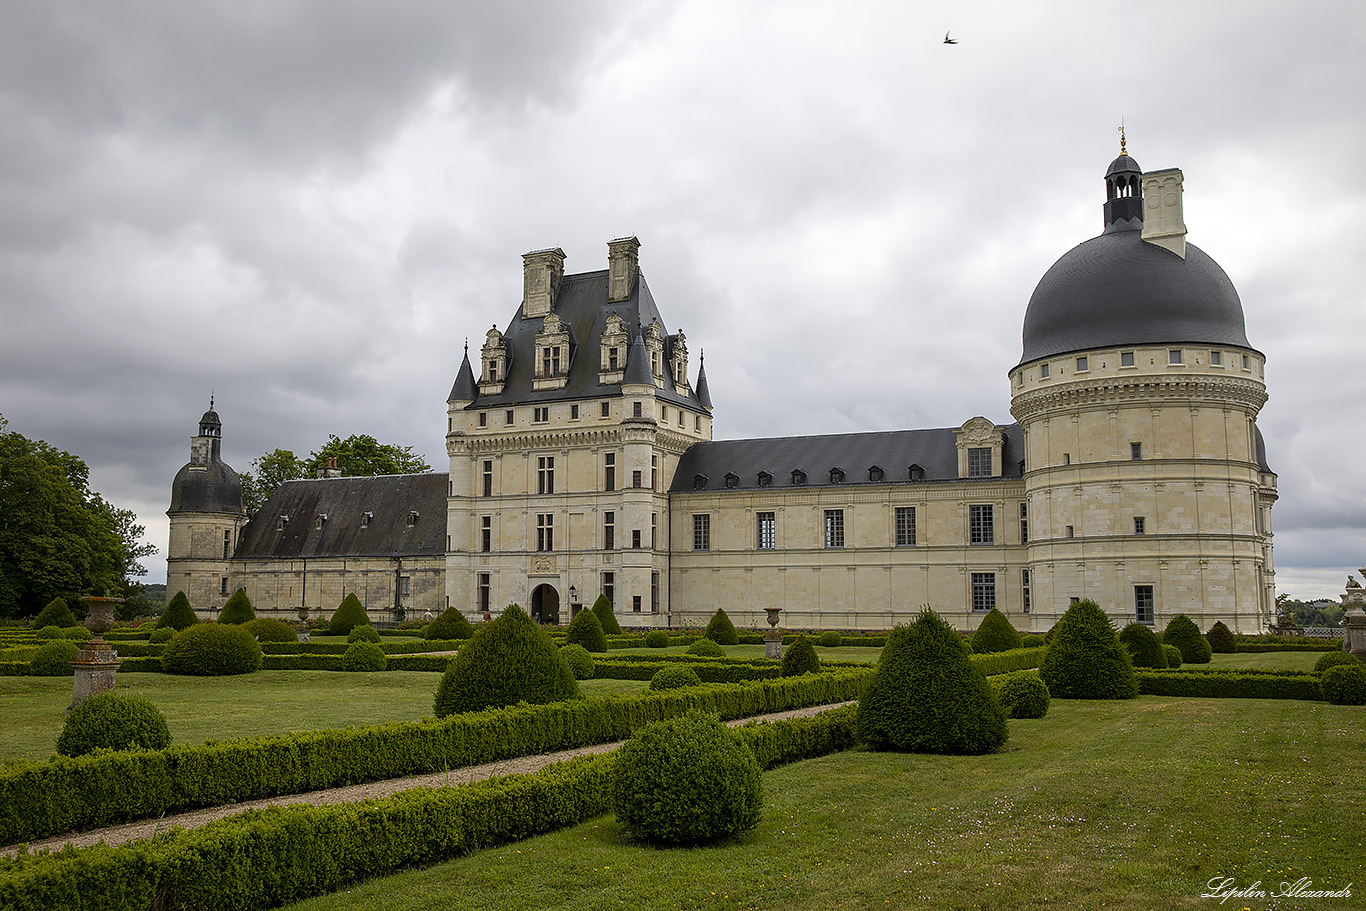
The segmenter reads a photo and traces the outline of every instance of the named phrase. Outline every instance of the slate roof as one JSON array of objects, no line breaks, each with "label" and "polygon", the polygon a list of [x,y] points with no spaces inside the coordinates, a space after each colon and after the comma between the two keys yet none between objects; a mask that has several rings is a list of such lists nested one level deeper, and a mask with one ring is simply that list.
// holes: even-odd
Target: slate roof
[{"label": "slate roof", "polygon": [[216,457],[207,465],[198,465],[192,462],[185,465],[179,470],[173,482],[171,502],[167,513],[183,512],[201,512],[240,515],[244,514],[240,480],[235,470]]},{"label": "slate roof", "polygon": [[[433,556],[444,554],[445,545],[448,474],[430,473],[289,481],[282,484],[242,530],[234,558],[362,557]],[[316,527],[319,515],[327,515],[321,531]],[[411,511],[418,512],[416,523],[408,524]],[[279,528],[281,516],[289,517],[284,529]],[[366,512],[372,513],[368,525],[362,520]]]},{"label": "slate roof", "polygon": [[[692,445],[681,458],[670,486],[670,493],[697,490],[726,491],[726,473],[739,475],[733,490],[746,491],[759,489],[758,475],[761,470],[772,474],[772,489],[793,489],[792,473],[796,468],[806,472],[805,487],[853,486],[873,484],[938,482],[968,480],[958,478],[958,453],[954,428],[946,428],[705,442]],[[1020,463],[1024,456],[1023,436],[1017,423],[1004,427],[1003,478],[1021,478]],[[913,464],[923,469],[923,481],[910,482],[908,470]],[[841,468],[845,473],[844,483],[831,483],[830,469]],[[884,471],[883,481],[870,481],[868,470],[876,465]],[[708,477],[704,489],[694,486],[698,474]]]}]

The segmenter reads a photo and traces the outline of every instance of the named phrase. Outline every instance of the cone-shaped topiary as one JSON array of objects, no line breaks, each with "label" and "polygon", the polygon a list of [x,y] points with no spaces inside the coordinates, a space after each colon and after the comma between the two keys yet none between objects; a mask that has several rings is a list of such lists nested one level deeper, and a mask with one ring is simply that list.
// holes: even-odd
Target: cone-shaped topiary
[{"label": "cone-shaped topiary", "polygon": [[572,643],[561,646],[559,650],[569,665],[576,680],[592,679],[595,673],[595,663],[591,655],[583,646]]},{"label": "cone-shaped topiary", "polygon": [[353,593],[349,593],[343,599],[329,621],[328,626],[328,635],[347,636],[355,626],[362,625],[370,625],[370,620],[357,596]]},{"label": "cone-shaped topiary", "polygon": [[606,635],[621,635],[623,631],[614,614],[612,604],[605,594],[600,594],[592,606],[592,611],[597,617]]},{"label": "cone-shaped topiary", "polygon": [[366,625],[359,625],[352,628],[347,637],[348,644],[360,642],[377,643],[381,642],[381,636],[372,626]]},{"label": "cone-shaped topiary", "polygon": [[1000,652],[1021,647],[1021,636],[999,609],[993,608],[984,618],[971,638],[972,652],[978,654]]},{"label": "cone-shaped topiary", "polygon": [[651,678],[648,689],[653,690],[660,690],[696,686],[700,686],[702,682],[699,676],[693,668],[679,665],[661,668]]},{"label": "cone-shaped topiary", "polygon": [[356,641],[349,645],[341,660],[342,668],[346,671],[384,671],[387,666],[387,658],[378,643],[370,641]]},{"label": "cone-shaped topiary", "polygon": [[805,673],[820,673],[820,663],[810,639],[804,635],[799,635],[784,651],[781,664],[781,677],[798,676]]},{"label": "cone-shaped topiary", "polygon": [[457,607],[449,607],[426,627],[425,638],[431,640],[452,640],[471,639],[475,632],[474,628]]},{"label": "cone-shaped topiary", "polygon": [[739,645],[738,633],[724,610],[719,608],[711,619],[705,631],[703,636],[721,645]]},{"label": "cone-shaped topiary", "polygon": [[61,638],[46,642],[39,647],[30,665],[30,675],[35,676],[59,677],[74,675],[71,664],[80,648],[75,642]]},{"label": "cone-shaped topiary", "polygon": [[1205,637],[1214,653],[1230,654],[1236,652],[1236,641],[1234,635],[1222,621],[1216,621],[1214,625],[1205,633]]},{"label": "cone-shaped topiary", "polygon": [[1325,700],[1334,705],[1366,705],[1366,666],[1359,661],[1354,665],[1337,665],[1326,670],[1321,679],[1321,689]]},{"label": "cone-shaped topiary", "polygon": [[222,623],[238,625],[244,624],[256,619],[253,606],[244,589],[239,587],[226,601],[218,617],[218,622]]},{"label": "cone-shaped topiary", "polygon": [[1346,651],[1333,651],[1325,653],[1317,659],[1313,669],[1316,672],[1323,672],[1334,666],[1345,665],[1361,665],[1362,661]]},{"label": "cone-shaped topiary", "polygon": [[567,628],[565,638],[567,644],[579,644],[591,653],[605,653],[608,649],[606,636],[597,615],[591,610],[580,610],[574,617]]},{"label": "cone-shaped topiary", "polygon": [[1146,625],[1136,621],[1126,625],[1119,635],[1119,639],[1129,653],[1133,667],[1164,669],[1169,666],[1161,643],[1154,632]]},{"label": "cone-shaped topiary", "polygon": [[858,703],[857,724],[859,739],[873,749],[952,754],[982,754],[999,748],[1007,739],[1006,717],[983,673],[970,660],[957,633],[932,610],[925,609],[910,626],[895,628],[889,635],[868,690]]},{"label": "cone-shaped topiary", "polygon": [[1009,718],[1021,719],[1026,718],[1043,718],[1047,713],[1050,701],[1050,692],[1042,679],[1034,670],[1026,670],[992,677],[991,681],[1001,706]]},{"label": "cone-shaped topiary", "polygon": [[541,704],[575,698],[579,695],[578,687],[568,663],[548,635],[535,624],[517,604],[511,604],[496,621],[483,625],[448,665],[435,695],[434,714],[439,717],[496,706],[512,705],[522,701]]},{"label": "cone-shaped topiary", "polygon": [[1138,696],[1138,684],[1128,650],[1120,643],[1109,617],[1094,601],[1084,599],[1073,603],[1058,623],[1040,669],[1041,676],[1053,697],[1075,699],[1126,699]]},{"label": "cone-shaped topiary", "polygon": [[691,644],[687,649],[686,654],[703,657],[716,658],[726,657],[726,653],[724,648],[710,639],[702,638]]},{"label": "cone-shaped topiary", "polygon": [[1167,668],[1172,669],[1177,669],[1181,667],[1182,663],[1182,658],[1180,650],[1175,646],[1163,643],[1161,647],[1167,662]]},{"label": "cone-shaped topiary", "polygon": [[162,668],[169,673],[202,676],[232,675],[250,673],[260,669],[262,662],[262,650],[258,641],[241,625],[210,623],[198,623],[176,633],[166,645],[162,654]]},{"label": "cone-shaped topiary", "polygon": [[[258,618],[242,625],[249,632],[260,642],[283,642],[292,643],[298,641],[298,635],[295,629],[288,623],[278,619]],[[152,642],[157,641],[154,635]]]},{"label": "cone-shaped topiary", "polygon": [[59,597],[55,597],[39,613],[31,625],[36,629],[51,626],[66,628],[76,626],[76,621],[66,601]]},{"label": "cone-shaped topiary", "polygon": [[619,749],[612,772],[612,798],[617,818],[635,839],[661,845],[709,843],[753,828],[760,819],[763,799],[761,770],[755,755],[739,734],[726,727],[714,716],[693,712],[644,726]]},{"label": "cone-shaped topiary", "polygon": [[88,698],[71,709],[56,745],[56,752],[65,756],[80,756],[98,749],[126,750],[133,749],[158,750],[169,746],[171,738],[165,718],[156,706],[144,696],[110,691]]},{"label": "cone-shaped topiary", "polygon": [[1207,664],[1211,661],[1212,651],[1209,643],[1200,632],[1197,626],[1185,614],[1177,614],[1169,622],[1162,636],[1163,643],[1176,646],[1181,652],[1183,663],[1196,664]]},{"label": "cone-shaped topiary", "polygon": [[163,612],[157,623],[157,628],[171,628],[175,630],[182,630],[198,622],[198,618],[193,611],[189,601],[183,591],[178,591],[172,598]]}]

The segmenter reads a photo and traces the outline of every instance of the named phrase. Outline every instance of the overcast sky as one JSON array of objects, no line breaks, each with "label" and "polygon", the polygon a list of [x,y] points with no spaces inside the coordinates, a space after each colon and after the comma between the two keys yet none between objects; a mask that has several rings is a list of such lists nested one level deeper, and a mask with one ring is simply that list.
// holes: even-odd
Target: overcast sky
[{"label": "overcast sky", "polygon": [[668,327],[705,352],[718,438],[956,426],[975,414],[1010,423],[1008,371],[1019,360],[1021,318],[1038,278],[1068,249],[1100,232],[1104,169],[1117,153],[1120,118],[1142,168],[1183,168],[1188,238],[1223,265],[1241,294],[1250,342],[1266,354],[1270,399],[1259,420],[1281,487],[1274,518],[1279,591],[1332,598],[1366,557],[1366,315],[1366,180],[1350,160],[1366,155],[1366,3],[1136,3],[680,2],[30,2],[6,2],[0,44],[0,410],[13,430],[84,457],[95,489],[139,514],[160,550],[147,580],[164,581],[169,487],[213,392],[223,422],[225,459],[239,470],[276,446],[306,455],[335,433],[410,445],[444,471],[445,402],[467,337],[477,348],[490,324],[505,326],[520,302],[522,252],[559,245],[569,273],[605,269],[607,240],[631,234]]}]

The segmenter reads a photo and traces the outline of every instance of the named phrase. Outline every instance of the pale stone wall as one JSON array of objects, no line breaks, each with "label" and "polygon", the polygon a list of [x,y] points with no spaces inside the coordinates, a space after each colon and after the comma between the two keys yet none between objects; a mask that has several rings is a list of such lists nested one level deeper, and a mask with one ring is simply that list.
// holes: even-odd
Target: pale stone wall
[{"label": "pale stone wall", "polygon": [[[202,619],[217,612],[235,588],[231,581],[229,561],[225,556],[225,534],[229,554],[236,548],[239,532],[246,518],[227,514],[182,512],[170,515],[170,530],[167,554],[167,585],[168,599],[181,590],[185,593],[192,607]],[[224,591],[224,579],[228,579],[226,595]]]},{"label": "pale stone wall", "polygon": [[[392,622],[420,617],[426,610],[438,615],[445,607],[445,561],[441,556],[396,558],[380,557],[319,558],[280,560],[234,560],[230,572],[230,591],[242,586],[251,599],[257,616],[296,620],[300,607],[310,610],[310,619],[325,619],[333,613],[347,594],[355,593],[373,621]],[[403,579],[407,581],[407,594],[402,593]]]}]

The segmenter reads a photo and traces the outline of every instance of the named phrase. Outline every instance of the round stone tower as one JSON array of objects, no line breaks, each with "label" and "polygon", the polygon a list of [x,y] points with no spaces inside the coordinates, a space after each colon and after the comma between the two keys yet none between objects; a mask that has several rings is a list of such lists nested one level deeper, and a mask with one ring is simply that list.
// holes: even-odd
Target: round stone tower
[{"label": "round stone tower", "polygon": [[1261,632],[1275,615],[1270,515],[1276,486],[1255,421],[1266,398],[1263,355],[1247,341],[1241,302],[1229,278],[1213,259],[1185,240],[1180,170],[1144,173],[1123,148],[1105,174],[1104,232],[1069,251],[1048,270],[1033,293],[1024,319],[1022,360],[1011,372],[1012,412],[1024,432],[1029,585],[1036,629],[1047,629],[1075,598],[1093,598],[1121,626],[1136,619],[1162,630],[1173,615],[1183,612],[1205,631],[1218,619],[1239,633]]}]

